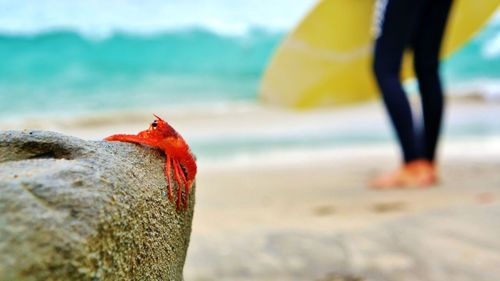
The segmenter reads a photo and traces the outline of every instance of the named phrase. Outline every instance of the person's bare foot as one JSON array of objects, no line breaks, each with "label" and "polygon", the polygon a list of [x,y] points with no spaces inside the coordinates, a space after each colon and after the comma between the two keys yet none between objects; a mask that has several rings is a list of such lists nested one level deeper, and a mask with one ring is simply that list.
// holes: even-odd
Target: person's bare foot
[{"label": "person's bare foot", "polygon": [[389,172],[377,177],[370,182],[370,187],[377,189],[389,189],[411,187],[428,187],[436,183],[437,179],[435,167],[431,161],[419,159],[407,163],[395,171]]}]

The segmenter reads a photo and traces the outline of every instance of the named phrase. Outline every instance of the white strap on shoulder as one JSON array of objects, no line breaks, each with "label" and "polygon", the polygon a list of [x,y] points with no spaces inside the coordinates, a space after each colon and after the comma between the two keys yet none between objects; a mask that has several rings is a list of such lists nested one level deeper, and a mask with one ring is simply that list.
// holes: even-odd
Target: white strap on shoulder
[{"label": "white strap on shoulder", "polygon": [[373,4],[375,5],[374,10],[372,26],[372,35],[374,39],[375,39],[379,38],[382,32],[382,28],[384,21],[387,5],[389,0],[378,0]]}]

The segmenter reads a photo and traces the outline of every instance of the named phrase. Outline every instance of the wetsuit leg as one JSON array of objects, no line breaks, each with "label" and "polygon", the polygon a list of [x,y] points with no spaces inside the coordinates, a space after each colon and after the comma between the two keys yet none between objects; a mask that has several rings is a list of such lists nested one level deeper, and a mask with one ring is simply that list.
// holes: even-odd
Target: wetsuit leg
[{"label": "wetsuit leg", "polygon": [[434,161],[435,152],[440,131],[443,108],[443,92],[441,82],[439,76],[439,58],[440,48],[449,12],[452,4],[452,0],[427,0],[422,8],[412,40],[412,48],[414,52],[414,68],[418,81],[422,106],[424,131],[422,135],[424,147],[423,156],[430,161]]},{"label": "wetsuit leg", "polygon": [[377,82],[382,94],[385,105],[395,129],[401,146],[405,162],[409,162],[421,157],[418,151],[417,141],[411,108],[401,83],[400,74],[402,58],[405,48],[410,44],[417,20],[422,4],[422,0],[385,0],[385,11],[382,11],[378,37],[375,42],[374,59],[373,66]]}]

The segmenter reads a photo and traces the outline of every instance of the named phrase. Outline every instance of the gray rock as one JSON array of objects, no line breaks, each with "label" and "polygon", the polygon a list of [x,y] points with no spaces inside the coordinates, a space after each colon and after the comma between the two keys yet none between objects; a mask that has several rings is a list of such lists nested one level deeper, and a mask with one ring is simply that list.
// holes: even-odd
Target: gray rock
[{"label": "gray rock", "polygon": [[127,143],[96,141],[86,141],[56,133],[40,131],[7,131],[0,134],[0,280],[182,280],[182,272],[190,237],[194,202],[194,186],[190,198],[188,211],[177,212],[173,203],[165,197],[166,183],[163,170],[164,160],[162,153],[154,149]]}]

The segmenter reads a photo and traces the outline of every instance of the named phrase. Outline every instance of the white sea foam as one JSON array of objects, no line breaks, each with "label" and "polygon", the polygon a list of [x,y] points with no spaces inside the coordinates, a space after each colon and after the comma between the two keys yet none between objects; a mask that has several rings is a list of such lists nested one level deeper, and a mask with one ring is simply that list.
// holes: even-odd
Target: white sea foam
[{"label": "white sea foam", "polygon": [[482,97],[485,101],[489,101],[496,102],[500,101],[500,80],[490,79],[476,79],[474,80],[462,83],[458,83],[450,84],[448,88],[450,92],[454,96],[464,96],[462,97],[471,96]]},{"label": "white sea foam", "polygon": [[[383,143],[361,144],[349,144],[341,146],[315,147],[312,145],[307,148],[277,149],[267,151],[259,153],[246,153],[242,152],[214,159],[208,158],[203,158],[198,161],[200,169],[207,170],[217,170],[258,168],[267,167],[305,166],[315,163],[335,163],[336,161],[345,163],[345,159],[350,159],[354,162],[369,159],[377,159],[390,155],[391,158],[397,159],[399,151],[395,143],[385,142]],[[465,157],[500,156],[500,135],[491,135],[489,136],[468,136],[457,138],[456,137],[444,139],[445,146],[440,153],[452,158],[457,157],[462,159]],[[473,149],[481,142],[482,149]]]},{"label": "white sea foam", "polygon": [[255,27],[259,27],[273,31],[280,31],[287,30],[294,26],[307,11],[315,4],[316,0],[257,0],[253,1],[235,0],[191,0],[173,1],[151,0],[138,1],[132,0],[111,0],[107,1],[95,0],[66,1],[52,0],[27,0],[23,1],[9,0],[0,1],[0,33],[19,34],[35,34],[52,30],[70,30],[77,31],[85,35],[99,38],[108,36],[116,31],[138,34],[147,34],[187,28],[203,28],[214,32],[226,34],[242,34]]},{"label": "white sea foam", "polygon": [[485,58],[490,59],[492,59],[500,57],[500,29],[497,34],[486,42],[482,49],[482,54]]},{"label": "white sea foam", "polygon": [[315,163],[322,162],[332,161],[332,159],[340,159],[355,155],[363,155],[363,157],[368,157],[380,154],[380,147],[385,152],[391,149],[390,143],[359,146],[329,147],[315,148],[311,145],[309,148],[276,149],[258,153],[246,153],[242,152],[225,157],[215,158],[217,159],[201,158],[198,165],[204,169],[226,169],[230,167],[233,169],[245,169],[251,167],[267,167],[278,166],[282,167],[288,165],[294,166],[300,164],[307,165],[314,161]]}]

